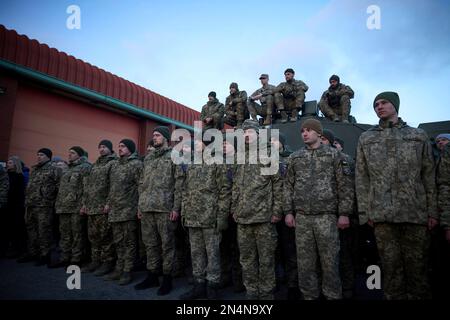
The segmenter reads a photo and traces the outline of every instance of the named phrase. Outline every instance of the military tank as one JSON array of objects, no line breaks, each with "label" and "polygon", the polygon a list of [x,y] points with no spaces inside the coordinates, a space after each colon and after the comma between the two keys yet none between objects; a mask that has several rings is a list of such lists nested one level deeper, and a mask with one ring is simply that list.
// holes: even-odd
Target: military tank
[{"label": "military tank", "polygon": [[[297,150],[305,146],[304,145],[300,132],[301,125],[307,118],[314,118],[320,121],[324,129],[328,129],[334,132],[336,136],[343,140],[345,145],[344,152],[355,158],[358,140],[361,134],[374,125],[372,124],[364,124],[358,123],[354,117],[350,115],[349,123],[335,122],[331,121],[323,116],[319,116],[319,108],[316,100],[308,101],[303,104],[301,112],[298,117],[298,121],[292,122],[282,123],[280,115],[275,113],[273,118],[272,127],[274,129],[278,129],[286,136],[289,147],[292,150]],[[418,126],[428,133],[434,147],[434,138],[441,133],[450,133],[450,121],[441,121],[439,122],[423,123]]]}]

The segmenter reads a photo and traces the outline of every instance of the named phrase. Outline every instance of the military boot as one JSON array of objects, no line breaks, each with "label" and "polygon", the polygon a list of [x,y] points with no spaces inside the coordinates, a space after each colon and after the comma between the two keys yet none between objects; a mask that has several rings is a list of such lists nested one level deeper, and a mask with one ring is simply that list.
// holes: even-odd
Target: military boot
[{"label": "military boot", "polygon": [[114,271],[108,274],[104,277],[104,280],[108,281],[119,280],[121,277],[122,272],[119,270],[115,269]]},{"label": "military boot", "polygon": [[101,265],[93,274],[96,276],[103,276],[111,272],[114,268],[114,264],[110,262],[109,262]]},{"label": "military boot", "polygon": [[156,274],[150,271],[148,271],[147,277],[141,282],[137,284],[134,286],[135,290],[143,290],[145,289],[159,286],[159,282],[158,278]]},{"label": "military boot", "polygon": [[203,299],[207,297],[206,290],[206,283],[202,282],[197,282],[197,280],[194,284],[193,288],[187,292],[181,295],[180,295],[179,299],[182,300],[186,300]]},{"label": "military boot", "polygon": [[128,285],[132,280],[131,272],[126,272],[124,271],[121,275],[119,280],[118,283],[118,284],[122,286],[124,285]]},{"label": "military boot", "polygon": [[157,293],[158,296],[166,295],[171,292],[172,288],[172,276],[170,275],[163,275],[163,279],[162,284],[158,290]]},{"label": "military boot", "polygon": [[271,114],[267,114],[267,117],[266,115],[265,119],[263,123],[263,126],[270,125],[271,123]]},{"label": "military boot", "polygon": [[293,111],[290,117],[290,121],[292,122],[296,122],[297,121],[297,117],[298,115],[297,111]]},{"label": "military boot", "polygon": [[287,111],[281,111],[281,121],[282,123],[286,123],[288,120],[288,116],[286,112]]},{"label": "military boot", "polygon": [[93,272],[100,267],[100,263],[97,261],[93,261],[81,269],[81,272],[84,273],[89,273]]}]

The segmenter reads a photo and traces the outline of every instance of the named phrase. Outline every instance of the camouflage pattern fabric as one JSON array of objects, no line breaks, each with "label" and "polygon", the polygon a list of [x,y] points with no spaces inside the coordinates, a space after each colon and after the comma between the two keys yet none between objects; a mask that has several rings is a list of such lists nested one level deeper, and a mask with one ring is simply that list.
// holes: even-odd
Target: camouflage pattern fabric
[{"label": "camouflage pattern fabric", "polygon": [[130,272],[133,268],[136,255],[137,231],[137,220],[130,220],[126,221],[115,222],[111,223],[113,235],[113,238],[117,254],[117,258],[115,270],[123,272]]},{"label": "camouflage pattern fabric", "polygon": [[[279,109],[286,111],[282,111],[282,116],[284,119],[283,113],[291,114],[291,117],[297,119],[296,115],[301,108],[305,100],[305,93],[309,88],[303,81],[294,79],[289,82],[283,82],[278,85],[273,91],[275,100],[275,103]],[[275,93],[281,93],[282,97],[278,95],[275,95]]]},{"label": "camouflage pattern fabric", "polygon": [[213,118],[212,122],[203,125],[203,129],[206,130],[211,128],[215,128],[220,130],[223,126],[223,120],[225,109],[224,105],[221,103],[216,99],[207,102],[202,108],[200,119],[203,121],[207,118]]},{"label": "camouflage pattern fabric", "polygon": [[78,213],[65,213],[59,215],[59,228],[61,237],[60,240],[61,256],[60,260],[66,262],[79,263],[82,259],[83,251],[86,245],[84,241],[82,224],[85,217],[82,216]]},{"label": "camouflage pattern fabric", "polygon": [[46,162],[46,163],[33,166],[28,185],[27,184],[25,205],[28,207],[32,206],[35,207],[53,207],[57,196],[59,184],[61,176],[61,170],[54,166],[51,161]]},{"label": "camouflage pattern fabric", "polygon": [[450,227],[450,144],[447,144],[444,150],[441,155],[437,168],[437,176],[438,198],[438,207],[440,211],[441,217],[441,224],[444,228],[449,229]]},{"label": "camouflage pattern fabric", "polygon": [[321,99],[319,102],[319,107],[322,112],[327,119],[334,120],[337,116],[341,120],[348,120],[350,112],[350,101],[354,96],[354,92],[351,87],[341,83],[335,88],[329,87],[322,95]]},{"label": "camouflage pattern fabric", "polygon": [[[246,91],[238,91],[231,95],[231,94],[226,98],[225,107],[225,113],[226,117],[225,117],[224,121],[230,125],[235,126],[241,126],[245,118],[247,110],[247,95]],[[236,125],[231,124],[236,122]]]},{"label": "camouflage pattern fabric", "polygon": [[115,259],[115,251],[113,241],[112,229],[111,225],[108,221],[108,216],[104,214],[99,214],[95,215],[88,215],[88,237],[91,244],[91,258],[93,262],[106,263],[113,263]]},{"label": "camouflage pattern fabric", "polygon": [[53,207],[37,207],[29,207],[26,209],[25,220],[28,238],[28,251],[31,256],[46,256],[50,251],[52,244],[53,220]]}]

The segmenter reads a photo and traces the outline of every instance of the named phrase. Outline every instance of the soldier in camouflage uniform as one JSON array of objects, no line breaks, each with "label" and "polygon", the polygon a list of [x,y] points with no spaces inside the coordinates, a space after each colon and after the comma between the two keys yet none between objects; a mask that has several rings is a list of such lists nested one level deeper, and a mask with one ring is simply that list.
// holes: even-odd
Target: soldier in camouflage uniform
[{"label": "soldier in camouflage uniform", "polygon": [[88,215],[88,235],[91,246],[91,263],[82,269],[82,272],[91,272],[95,271],[95,276],[102,276],[112,271],[114,267],[115,253],[113,242],[112,229],[104,210],[109,192],[109,175],[113,161],[118,159],[117,155],[114,153],[111,141],[107,140],[101,140],[98,146],[100,156],[91,168],[90,174],[85,177],[83,195],[83,202],[82,213]]},{"label": "soldier in camouflage uniform", "polygon": [[247,110],[247,95],[246,91],[239,91],[238,84],[234,82],[230,84],[230,95],[226,98],[225,109],[225,115],[224,122],[231,126],[236,127],[241,127],[243,122],[246,117]]},{"label": "soldier in camouflage uniform", "polygon": [[[346,228],[350,225],[348,216],[351,212],[354,198],[354,189],[350,178],[351,173],[350,169],[336,149],[321,144],[320,135],[324,134],[321,124],[318,120],[310,119],[303,122],[301,129],[302,136],[306,147],[290,155],[285,185],[286,204],[284,209],[286,214],[285,221],[289,227],[295,227],[298,264],[299,287],[306,300],[319,299],[321,290],[326,299],[340,299],[342,295],[341,282],[339,272],[339,241],[338,228]],[[322,273],[322,285],[320,289],[319,273]]]},{"label": "soldier in camouflage uniform", "polygon": [[220,130],[223,128],[224,106],[222,103],[220,103],[216,97],[216,92],[213,91],[208,94],[208,102],[202,108],[201,114],[201,118],[200,118],[203,123],[203,131],[211,128],[215,128]]},{"label": "soldier in camouflage uniform", "polygon": [[324,92],[319,103],[319,107],[321,111],[325,117],[332,121],[338,122],[340,121],[345,123],[349,123],[350,107],[350,101],[354,96],[354,92],[351,87],[344,84],[340,82],[340,78],[336,75],[332,75],[329,80],[330,85],[328,89]]},{"label": "soldier in camouflage uniform", "polygon": [[431,145],[426,134],[423,130],[409,127],[398,115],[400,101],[397,92],[383,92],[375,97],[373,105],[376,113],[380,120],[379,124],[360,135],[357,149],[356,168],[356,187],[360,224],[368,223],[374,230],[381,259],[384,278],[384,294],[387,299],[425,299],[430,297],[429,284],[427,277],[427,265],[429,241],[429,229],[437,225],[439,217],[436,206],[435,168]]},{"label": "soldier in camouflage uniform", "polygon": [[[257,115],[263,116],[264,120],[263,125],[271,125],[273,106],[274,108],[274,96],[273,91],[275,88],[275,86],[268,84],[269,78],[268,74],[262,74],[259,79],[261,80],[262,87],[254,92],[249,98],[247,103],[249,112],[253,120],[257,120]],[[278,102],[281,97],[281,93],[275,93],[276,98]],[[259,100],[261,104],[259,104],[255,101]]]},{"label": "soldier in camouflage uniform", "polygon": [[170,136],[169,128],[164,126],[154,128],[153,137],[155,151],[145,157],[143,173],[139,185],[139,215],[141,222],[141,228],[143,240],[147,253],[147,265],[148,275],[144,281],[136,285],[135,289],[139,290],[159,286],[158,272],[162,264],[163,276],[163,281],[157,292],[158,295],[167,295],[172,289],[172,274],[174,266],[175,252],[175,237],[174,232],[177,226],[181,204],[177,190],[181,189],[182,179],[181,175],[177,180],[176,171],[177,167],[171,159],[171,153],[172,149],[168,147]]},{"label": "soldier in camouflage uniform", "polygon": [[[349,215],[350,224],[348,228],[339,231],[340,245],[340,273],[342,282],[343,298],[346,299],[351,299],[353,296],[355,278],[356,274],[355,269],[358,244],[358,230],[359,222],[355,208],[355,202],[352,211]],[[330,130],[324,129],[323,134],[321,138],[322,142],[321,143],[335,148],[339,151],[344,161],[344,167],[350,167],[352,184],[354,185],[355,164],[353,158],[349,155],[343,152],[343,141],[335,137],[334,133]]]},{"label": "soldier in camouflage uniform", "polygon": [[111,162],[111,167],[109,171],[109,191],[104,211],[108,213],[108,221],[111,225],[117,257],[116,265],[114,271],[106,276],[104,280],[118,280],[119,285],[128,285],[132,280],[131,271],[133,268],[136,255],[137,235],[138,189],[138,185],[142,170],[142,164],[136,151],[135,143],[129,139],[124,139],[119,142],[118,149],[119,159]]},{"label": "soldier in camouflage uniform", "polygon": [[277,243],[277,235],[275,225],[282,217],[282,200],[283,184],[279,171],[272,175],[261,175],[261,170],[264,166],[258,158],[256,165],[252,163],[257,159],[249,158],[255,156],[249,151],[253,144],[258,144],[258,138],[259,126],[257,121],[247,120],[243,123],[244,135],[246,141],[245,164],[237,164],[233,180],[231,212],[238,225],[238,239],[244,284],[247,289],[247,299],[273,299],[273,291],[275,287],[275,250]]},{"label": "soldier in camouflage uniform", "polygon": [[[188,164],[183,171],[182,203],[181,211],[182,225],[188,228],[194,283],[194,287],[179,298],[185,300],[204,298],[217,299],[217,288],[219,287],[221,267],[220,262],[220,250],[221,232],[227,229],[228,225],[229,203],[225,203],[227,196],[226,166],[221,165],[201,163],[203,164]],[[204,142],[197,140],[194,144],[194,152],[201,157],[205,146]]]},{"label": "soldier in camouflage uniform", "polygon": [[[290,114],[290,121],[296,122],[298,113],[302,106],[305,100],[305,93],[308,89],[308,87],[303,81],[294,79],[295,72],[292,68],[287,68],[284,73],[286,81],[279,84],[273,91],[275,102],[277,106],[278,110],[282,110],[281,112],[282,122],[284,123],[288,121],[288,117]],[[277,93],[281,93],[282,97],[275,94]]]},{"label": "soldier in camouflage uniform", "polygon": [[445,235],[446,239],[450,244],[450,142],[450,134],[440,134],[436,139],[438,147],[441,151],[439,161],[437,167],[437,174],[438,200],[438,207],[440,211],[441,217],[441,223],[445,230]]},{"label": "soldier in camouflage uniform", "polygon": [[85,152],[80,146],[76,146],[69,149],[69,153],[68,158],[69,162],[69,166],[66,172],[62,175],[59,189],[55,205],[56,214],[59,214],[59,226],[61,238],[60,241],[61,254],[60,261],[51,267],[64,267],[70,264],[80,265],[82,259],[83,251],[86,245],[83,238],[83,217],[81,213],[83,189],[83,180],[89,173],[91,165],[86,161]]}]

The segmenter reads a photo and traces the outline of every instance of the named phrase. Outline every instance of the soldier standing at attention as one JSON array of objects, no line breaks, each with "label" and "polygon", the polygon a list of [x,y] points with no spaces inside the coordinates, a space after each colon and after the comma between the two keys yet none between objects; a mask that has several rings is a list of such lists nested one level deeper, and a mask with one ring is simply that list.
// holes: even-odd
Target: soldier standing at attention
[{"label": "soldier standing at attention", "polygon": [[82,269],[82,272],[95,272],[94,275],[98,276],[102,276],[112,271],[114,267],[115,253],[113,245],[113,240],[111,224],[108,221],[108,217],[104,211],[109,191],[110,183],[109,178],[112,162],[118,159],[117,155],[114,153],[111,141],[107,140],[101,140],[98,146],[100,156],[93,165],[89,174],[85,179],[83,198],[83,205],[81,212],[88,215],[88,235],[91,246],[91,263]]},{"label": "soldier standing at attention", "polygon": [[253,159],[256,155],[250,151],[258,142],[259,123],[248,118],[243,124],[245,143],[245,164],[237,164],[233,180],[231,213],[238,225],[238,239],[240,255],[240,260],[242,267],[244,284],[247,291],[247,298],[252,300],[257,299],[274,299],[273,292],[275,285],[275,249],[277,245],[277,235],[275,225],[282,217],[282,203],[283,183],[278,169],[276,174],[268,175],[261,174],[261,170],[264,166],[259,159]]},{"label": "soldier standing at attention", "polygon": [[[300,109],[301,109],[305,99],[305,93],[308,89],[308,87],[303,81],[294,79],[295,71],[291,68],[287,68],[284,73],[286,82],[281,83],[273,90],[276,105],[281,112],[282,122],[284,123],[288,121],[288,116],[290,116],[290,121],[294,122],[297,121],[297,116]],[[275,94],[280,92],[282,96]]]},{"label": "soldier standing at attention", "polygon": [[239,91],[238,84],[233,82],[231,83],[229,88],[230,90],[230,95],[226,98],[225,109],[225,114],[226,116],[224,121],[231,126],[236,127],[241,127],[246,115],[247,109],[247,95],[246,91]]},{"label": "soldier standing at attention", "polygon": [[53,211],[61,176],[61,172],[57,167],[53,166],[51,161],[52,155],[52,151],[47,148],[42,148],[37,153],[37,164],[33,168],[27,188],[25,201],[26,211],[25,220],[28,238],[28,253],[18,259],[18,262],[27,262],[39,259],[38,263],[44,263],[51,264],[50,251],[52,243]]},{"label": "soldier standing at attention", "polygon": [[214,128],[220,130],[223,128],[224,106],[216,97],[216,92],[213,91],[208,94],[208,102],[202,107],[201,116],[201,120],[203,123],[203,130]]},{"label": "soldier standing at attention", "polygon": [[340,82],[340,78],[336,75],[332,75],[329,80],[330,85],[328,89],[324,92],[319,103],[319,107],[325,117],[332,121],[339,122],[349,123],[350,107],[350,101],[354,96],[354,92],[351,87],[344,84]]},{"label": "soldier standing at attention", "polygon": [[65,267],[69,265],[81,265],[83,253],[86,244],[84,240],[83,227],[83,217],[80,211],[82,207],[83,185],[83,179],[89,174],[91,166],[87,161],[84,150],[80,146],[75,146],[69,149],[68,159],[69,163],[68,168],[62,176],[55,206],[56,212],[59,216],[59,228],[61,237],[60,241],[61,253],[60,261],[51,267]]},{"label": "soldier standing at attention", "polygon": [[438,224],[438,215],[436,204],[435,168],[431,145],[426,134],[423,130],[410,127],[398,116],[400,101],[398,94],[394,92],[382,92],[375,97],[373,107],[380,120],[378,125],[365,132],[360,136],[357,149],[356,168],[356,187],[360,224],[368,224],[373,227],[382,264],[384,278],[383,289],[387,300],[408,299],[430,299],[430,290],[427,275],[427,262],[429,242],[429,230]]},{"label": "soldier standing at attention", "polygon": [[[348,216],[351,212],[354,198],[354,190],[351,182],[349,169],[344,166],[342,157],[336,149],[321,144],[320,136],[324,133],[320,121],[313,119],[309,119],[303,122],[301,129],[302,136],[306,147],[290,155],[287,174],[284,182],[286,199],[285,213],[286,211],[285,221],[288,227],[295,227],[298,267],[299,286],[305,300],[314,300],[319,298],[321,291],[326,299],[342,299],[342,294],[341,282],[339,272],[339,239],[338,228],[344,229],[350,225]],[[320,289],[319,274],[321,270],[322,284]],[[320,260],[320,271],[317,267]]]},{"label": "soldier standing at attention", "polygon": [[105,207],[104,212],[108,214],[108,221],[111,225],[113,234],[113,239],[117,255],[117,260],[115,268],[113,272],[106,275],[105,280],[119,280],[119,285],[128,285],[132,280],[131,271],[134,265],[136,255],[137,235],[137,218],[136,220],[138,201],[138,185],[142,169],[142,163],[139,159],[136,149],[135,143],[129,139],[124,139],[119,142],[118,148],[119,160],[112,161],[109,176],[109,191]]},{"label": "soldier standing at attention", "polygon": [[170,132],[168,127],[160,126],[153,129],[153,139],[155,150],[145,157],[144,168],[139,185],[139,211],[138,216],[141,221],[142,238],[146,249],[148,274],[145,280],[135,286],[136,291],[159,286],[158,272],[162,266],[163,280],[157,292],[158,295],[167,295],[172,289],[172,276],[175,260],[175,231],[180,212],[181,200],[177,197],[180,193],[176,192],[182,185],[182,177],[177,178],[177,166],[171,159],[171,149],[168,145],[170,138]]}]

